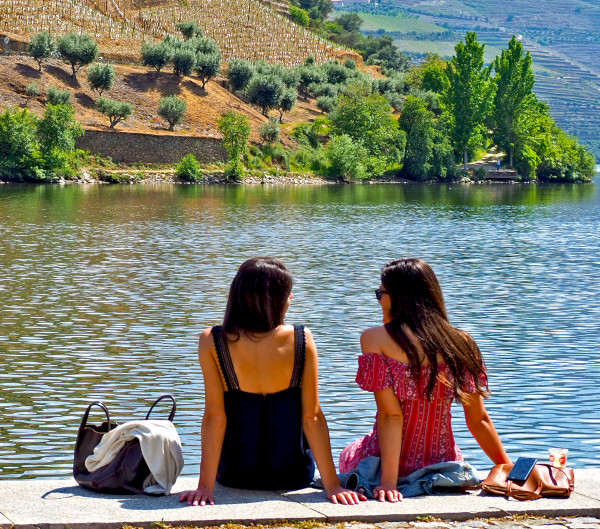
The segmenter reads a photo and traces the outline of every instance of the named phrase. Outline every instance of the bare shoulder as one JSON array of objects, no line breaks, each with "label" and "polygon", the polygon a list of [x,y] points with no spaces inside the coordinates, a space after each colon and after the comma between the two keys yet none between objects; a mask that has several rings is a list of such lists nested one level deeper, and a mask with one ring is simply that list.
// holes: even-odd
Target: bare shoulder
[{"label": "bare shoulder", "polygon": [[382,353],[384,344],[388,340],[389,336],[384,326],[378,326],[376,327],[368,328],[360,335],[361,347],[363,354],[370,353]]},{"label": "bare shoulder", "polygon": [[207,327],[200,334],[199,339],[199,343],[198,354],[201,360],[203,356],[210,355],[216,355],[216,350],[214,345],[214,341],[211,327]]}]

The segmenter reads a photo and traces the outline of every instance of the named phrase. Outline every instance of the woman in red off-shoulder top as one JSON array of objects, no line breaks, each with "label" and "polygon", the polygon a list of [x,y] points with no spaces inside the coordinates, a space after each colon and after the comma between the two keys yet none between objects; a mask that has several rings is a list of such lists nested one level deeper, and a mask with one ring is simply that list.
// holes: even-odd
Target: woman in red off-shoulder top
[{"label": "woman in red off-shoulder top", "polygon": [[373,492],[380,501],[398,501],[402,498],[396,487],[397,479],[434,463],[463,460],[462,454],[454,439],[451,424],[451,404],[456,397],[463,405],[468,429],[494,464],[511,463],[484,405],[483,398],[489,396],[484,362],[478,347],[470,335],[449,324],[440,284],[431,267],[421,259],[402,259],[386,264],[382,270],[381,285],[376,294],[382,308],[384,325],[366,330],[361,337],[362,352],[356,380],[362,389],[374,392],[378,411],[373,432],[345,448],[340,455],[340,472],[350,472],[366,457],[381,456],[382,475],[381,484]]}]

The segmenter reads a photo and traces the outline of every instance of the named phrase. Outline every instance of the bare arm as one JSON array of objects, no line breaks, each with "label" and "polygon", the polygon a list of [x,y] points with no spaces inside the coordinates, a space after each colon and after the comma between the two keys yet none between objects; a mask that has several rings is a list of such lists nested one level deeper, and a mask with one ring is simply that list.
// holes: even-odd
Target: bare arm
[{"label": "bare arm", "polygon": [[180,495],[180,502],[187,501],[188,505],[199,505],[214,504],[214,490],[226,426],[226,419],[224,403],[224,388],[216,361],[211,351],[214,347],[212,336],[210,329],[206,329],[200,336],[199,347],[199,359],[203,375],[205,390],[205,405],[202,423],[202,432],[201,436],[202,452],[199,483],[197,490],[185,492]]},{"label": "bare arm", "polygon": [[377,421],[377,426],[381,455],[381,466],[382,470],[381,483],[374,491],[374,496],[381,501],[387,500],[393,502],[401,501],[401,496],[397,489],[398,472],[401,452],[403,421],[403,414],[398,400],[391,387],[374,393],[378,410]]},{"label": "bare arm", "polygon": [[310,331],[305,328],[306,346],[306,358],[302,382],[302,412],[304,432],[316,461],[327,496],[333,503],[352,504],[358,504],[359,500],[366,500],[365,496],[359,495],[353,491],[349,491],[341,487],[332,458],[329,432],[326,420],[320,406],[318,394],[318,365],[316,345]]},{"label": "bare arm", "polygon": [[477,393],[473,393],[467,397],[463,405],[467,427],[486,455],[496,464],[512,463],[506,452],[490,417],[485,407],[482,396]]},{"label": "bare arm", "polygon": [[[394,502],[401,501],[402,496],[397,490],[398,473],[401,451],[403,420],[403,414],[398,400],[391,388],[387,388],[374,393],[378,411],[377,420],[377,430],[380,444],[382,473],[380,485],[374,489],[374,496],[381,501],[387,501]],[[381,343],[381,334],[385,332],[382,327],[368,329],[361,334],[361,349],[363,354],[372,353],[383,354]]]}]

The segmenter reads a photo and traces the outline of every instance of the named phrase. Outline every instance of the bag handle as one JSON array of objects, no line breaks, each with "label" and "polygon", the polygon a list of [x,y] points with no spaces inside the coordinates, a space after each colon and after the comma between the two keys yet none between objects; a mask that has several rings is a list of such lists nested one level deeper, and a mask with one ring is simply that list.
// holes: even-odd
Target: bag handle
[{"label": "bag handle", "polygon": [[531,500],[538,499],[542,497],[541,492],[543,485],[541,480],[538,481],[535,491],[530,491],[521,489],[513,490],[512,488],[513,480],[507,480],[506,496],[521,501]]},{"label": "bag handle", "polygon": [[87,421],[90,411],[93,406],[97,406],[103,409],[106,415],[107,419],[108,427],[108,431],[112,430],[111,429],[111,423],[109,411],[105,404],[101,401],[93,401],[88,407],[83,416],[80,426],[80,431],[87,425]]},{"label": "bag handle", "polygon": [[166,399],[170,399],[172,402],[172,407],[168,419],[171,423],[173,420],[175,415],[176,409],[176,402],[173,396],[169,394],[166,394],[159,397],[150,408],[146,416],[146,420],[148,420],[153,409],[161,400]]}]

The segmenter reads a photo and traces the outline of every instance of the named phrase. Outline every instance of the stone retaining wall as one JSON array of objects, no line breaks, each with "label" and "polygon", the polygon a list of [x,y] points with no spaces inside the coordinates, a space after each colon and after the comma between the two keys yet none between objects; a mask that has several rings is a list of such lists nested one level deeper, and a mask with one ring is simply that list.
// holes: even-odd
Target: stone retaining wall
[{"label": "stone retaining wall", "polygon": [[220,140],[215,138],[145,134],[113,131],[87,130],[84,135],[77,140],[77,147],[92,153],[110,157],[114,162],[133,163],[146,163],[169,164],[180,162],[181,158],[191,153],[202,163],[208,163],[227,160],[227,154]]}]

